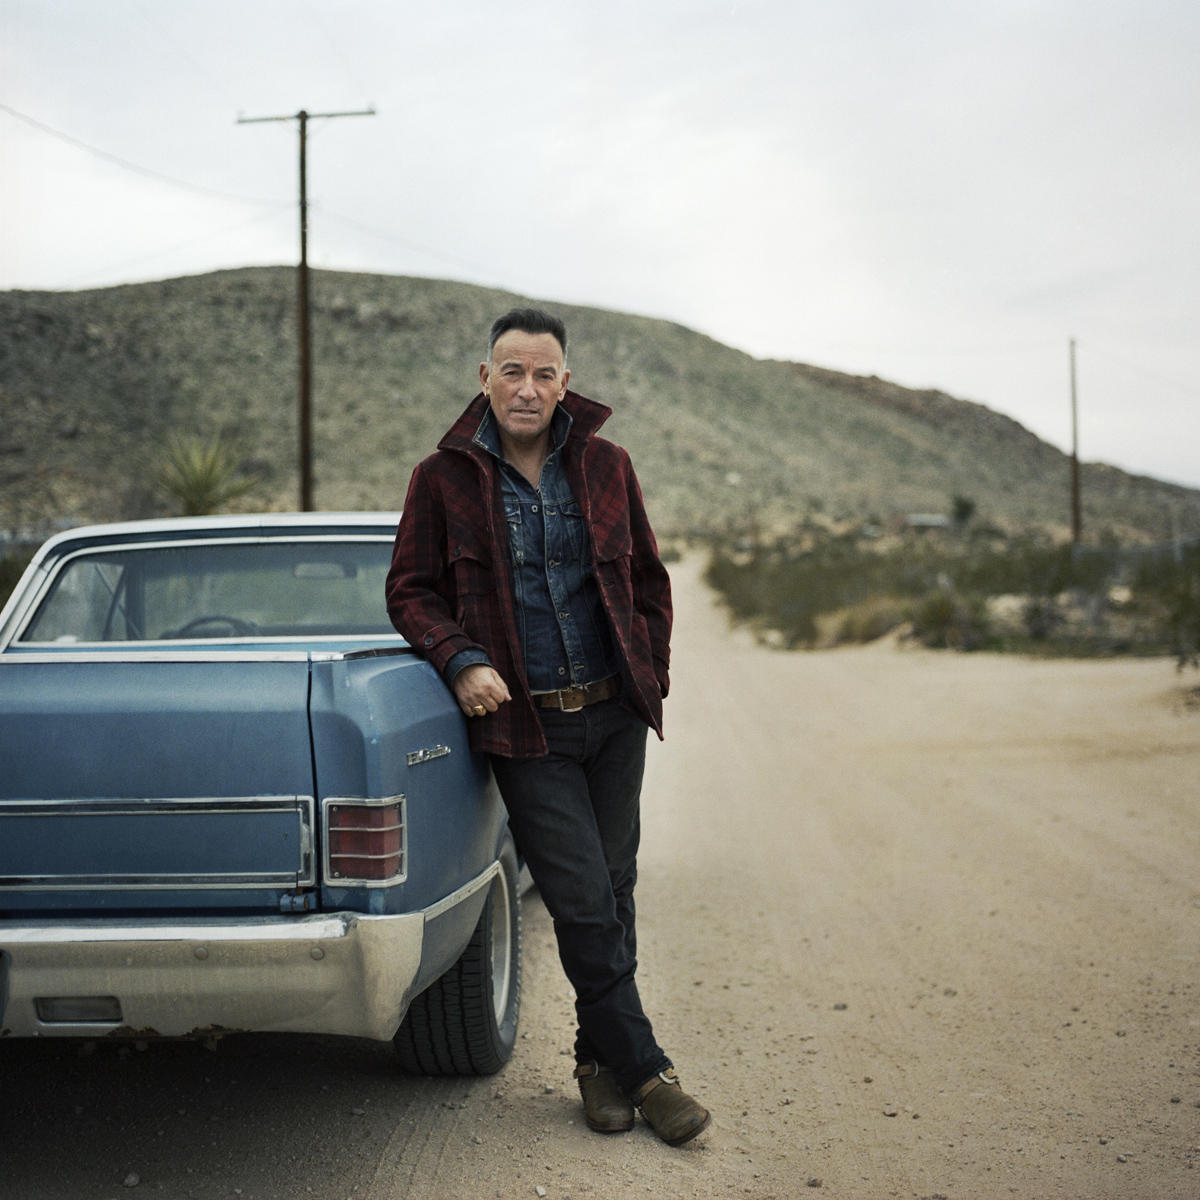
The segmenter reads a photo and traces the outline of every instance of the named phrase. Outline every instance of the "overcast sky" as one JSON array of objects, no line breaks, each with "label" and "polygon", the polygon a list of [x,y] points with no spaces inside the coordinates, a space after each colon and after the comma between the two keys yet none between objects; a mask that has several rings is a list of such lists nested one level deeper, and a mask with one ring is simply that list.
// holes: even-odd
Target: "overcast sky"
[{"label": "overcast sky", "polygon": [[1006,412],[1059,446],[1069,447],[1068,337],[1078,337],[1082,456],[1200,487],[1200,3],[1153,0],[942,0],[728,0],[724,3],[331,0],[0,0],[0,103],[88,145],[201,190],[188,190],[127,169],[0,112],[0,288],[76,288],[296,260],[296,125],[235,125],[235,117],[376,107],[379,115],[314,124],[310,143],[311,261],[321,267],[458,278],[543,297],[671,318],[759,356],[784,357],[948,391]]}]

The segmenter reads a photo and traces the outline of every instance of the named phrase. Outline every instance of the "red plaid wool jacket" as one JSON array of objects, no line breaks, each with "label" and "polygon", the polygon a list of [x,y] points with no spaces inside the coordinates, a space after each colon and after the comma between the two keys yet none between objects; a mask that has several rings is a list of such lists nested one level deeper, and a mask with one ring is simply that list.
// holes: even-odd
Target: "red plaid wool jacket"
[{"label": "red plaid wool jacket", "polygon": [[[514,697],[493,714],[469,721],[471,748],[508,757],[541,757],[548,749],[525,678],[510,571],[507,526],[496,461],[472,440],[488,405],[481,392],[438,444],[438,451],[420,463],[413,474],[399,525],[386,588],[388,613],[395,627],[440,673],[453,655],[467,648],[483,649]],[[589,531],[595,577],[623,665],[622,703],[662,736],[662,701],[669,687],[669,641],[672,618],[669,578],[661,561],[632,464],[625,450],[595,435],[612,410],[568,390],[561,403],[574,422],[563,450],[565,470]]]}]

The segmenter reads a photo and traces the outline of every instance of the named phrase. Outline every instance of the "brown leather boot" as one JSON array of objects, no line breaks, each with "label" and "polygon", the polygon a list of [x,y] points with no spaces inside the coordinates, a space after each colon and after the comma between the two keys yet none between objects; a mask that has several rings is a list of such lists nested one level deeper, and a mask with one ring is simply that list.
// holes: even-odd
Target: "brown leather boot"
[{"label": "brown leather boot", "polygon": [[671,1146],[683,1145],[707,1128],[711,1121],[711,1113],[683,1091],[674,1070],[669,1068],[638,1088],[636,1102],[647,1120],[661,1139]]},{"label": "brown leather boot", "polygon": [[593,1061],[577,1065],[573,1075],[578,1081],[585,1107],[586,1121],[589,1128],[600,1133],[626,1132],[632,1129],[635,1121],[634,1106],[618,1086],[611,1070]]}]

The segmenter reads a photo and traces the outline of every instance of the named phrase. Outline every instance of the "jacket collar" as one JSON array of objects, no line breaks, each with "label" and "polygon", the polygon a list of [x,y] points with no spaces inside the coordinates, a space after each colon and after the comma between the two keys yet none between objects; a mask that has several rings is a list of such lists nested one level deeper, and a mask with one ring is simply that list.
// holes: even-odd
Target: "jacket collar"
[{"label": "jacket collar", "polygon": [[[568,390],[559,405],[573,421],[566,439],[566,446],[577,446],[597,432],[613,412],[610,407]],[[474,458],[486,456],[487,452],[474,439],[485,414],[490,407],[482,392],[475,397],[438,444],[438,449],[458,451]]]},{"label": "jacket collar", "polygon": [[[498,459],[503,457],[499,434],[499,428],[493,411],[489,407],[484,409],[484,414],[472,441]],[[561,452],[568,438],[573,424],[573,419],[560,403],[553,411],[550,432],[550,453]]]}]

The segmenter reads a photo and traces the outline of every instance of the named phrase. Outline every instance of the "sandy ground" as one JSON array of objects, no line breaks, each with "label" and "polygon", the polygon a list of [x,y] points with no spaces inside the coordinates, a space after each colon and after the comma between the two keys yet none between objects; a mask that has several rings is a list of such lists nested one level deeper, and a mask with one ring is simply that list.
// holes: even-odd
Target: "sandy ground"
[{"label": "sandy ground", "polygon": [[227,1038],[214,1053],[186,1043],[130,1048],[11,1043],[0,1048],[0,1197],[40,1198],[129,1196],[121,1182],[135,1172],[138,1190],[167,1196],[379,1200],[496,1197],[799,1197],[1200,1197],[1200,1010],[1200,709],[1188,708],[1170,662],[1046,662],[876,647],[815,654],[775,654],[731,633],[689,561],[675,569],[678,617],[667,743],[651,746],[639,895],[643,998],[688,1087],[713,1108],[714,1127],[690,1147],[667,1149],[645,1128],[607,1139],[585,1130],[570,1073],[570,1000],[541,902],[526,905],[526,999],[517,1053],[502,1075],[484,1080],[418,1080],[396,1075],[385,1051],[371,1044],[273,1036]]}]

